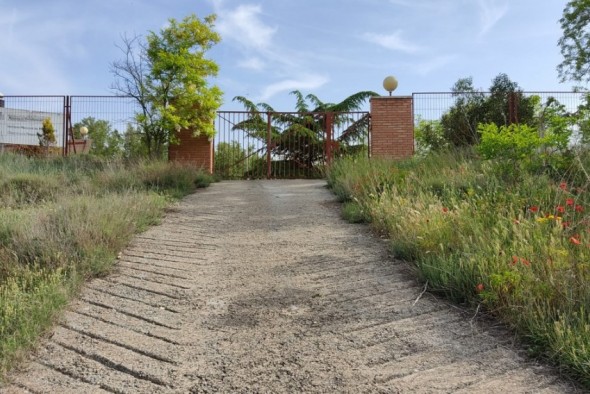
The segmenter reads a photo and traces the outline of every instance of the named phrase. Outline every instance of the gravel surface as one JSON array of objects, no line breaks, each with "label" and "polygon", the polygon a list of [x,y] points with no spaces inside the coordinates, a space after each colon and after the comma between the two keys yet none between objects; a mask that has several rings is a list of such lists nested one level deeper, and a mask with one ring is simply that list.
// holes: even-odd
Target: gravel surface
[{"label": "gravel surface", "polygon": [[136,237],[120,257],[115,274],[90,282],[24,368],[10,375],[10,384],[0,389],[4,393],[212,393],[216,392],[259,393],[335,392],[352,393],[568,393],[581,391],[558,377],[551,368],[527,361],[511,335],[423,292],[423,287],[414,280],[407,265],[389,257],[387,243],[370,234],[367,226],[347,224],[339,218],[339,206],[322,181],[291,180],[222,182],[186,198],[167,215],[162,224]]}]

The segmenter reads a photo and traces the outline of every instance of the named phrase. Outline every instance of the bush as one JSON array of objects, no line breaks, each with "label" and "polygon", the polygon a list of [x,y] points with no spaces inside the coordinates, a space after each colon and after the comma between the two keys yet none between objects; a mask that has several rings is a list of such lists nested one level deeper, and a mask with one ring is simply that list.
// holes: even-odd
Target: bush
[{"label": "bush", "polygon": [[484,159],[494,160],[497,169],[501,175],[515,180],[522,173],[560,172],[572,163],[568,154],[568,141],[572,132],[566,131],[558,133],[548,129],[543,137],[536,128],[525,125],[513,124],[509,126],[499,126],[491,124],[480,124],[478,128],[481,135],[481,141],[477,149]]}]

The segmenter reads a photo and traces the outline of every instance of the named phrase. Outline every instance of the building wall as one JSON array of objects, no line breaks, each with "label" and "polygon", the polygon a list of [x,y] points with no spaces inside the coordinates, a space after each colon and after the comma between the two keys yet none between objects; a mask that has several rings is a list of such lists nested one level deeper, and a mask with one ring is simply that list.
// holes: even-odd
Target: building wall
[{"label": "building wall", "polygon": [[414,151],[414,135],[412,97],[408,96],[397,97],[395,96],[389,96],[385,97],[375,97],[370,100],[371,122],[371,155],[374,157],[387,157],[397,159],[407,158],[413,155]]},{"label": "building wall", "polygon": [[191,130],[183,130],[178,134],[179,144],[169,144],[169,160],[180,163],[194,165],[201,168],[209,173],[213,173],[213,143],[205,136],[194,137]]}]

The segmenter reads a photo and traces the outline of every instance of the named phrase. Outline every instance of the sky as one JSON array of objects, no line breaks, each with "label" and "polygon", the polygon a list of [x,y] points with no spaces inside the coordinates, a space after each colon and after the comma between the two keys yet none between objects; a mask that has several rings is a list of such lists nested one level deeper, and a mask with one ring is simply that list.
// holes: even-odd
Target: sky
[{"label": "sky", "polygon": [[253,101],[269,103],[277,111],[292,111],[296,105],[292,90],[315,94],[323,102],[338,102],[356,92],[367,90],[385,94],[381,81],[388,75],[394,75],[400,83],[394,95],[410,95],[415,92],[447,92],[459,78],[472,77],[475,87],[487,90],[493,78],[500,73],[505,73],[527,91],[571,90],[573,83],[559,83],[556,67],[562,60],[557,44],[561,31],[558,21],[568,0],[214,0],[0,0],[0,91],[6,95],[108,95],[116,93],[111,89],[114,80],[110,68],[112,62],[122,58],[121,35],[145,35],[148,31],[160,32],[170,18],[180,19],[192,13],[202,18],[213,13],[217,15],[216,28],[223,40],[209,52],[209,57],[218,63],[221,72],[212,81],[224,91],[223,110],[242,110],[243,106],[231,100],[236,96],[244,96]]}]

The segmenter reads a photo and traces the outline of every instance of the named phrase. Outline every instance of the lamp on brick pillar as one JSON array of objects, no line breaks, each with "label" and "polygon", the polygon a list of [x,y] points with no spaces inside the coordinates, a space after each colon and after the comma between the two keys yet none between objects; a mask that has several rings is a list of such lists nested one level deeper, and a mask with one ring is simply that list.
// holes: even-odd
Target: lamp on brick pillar
[{"label": "lamp on brick pillar", "polygon": [[83,140],[86,141],[88,137],[88,133],[89,131],[87,127],[85,126],[81,126],[79,130],[80,134],[81,135]]},{"label": "lamp on brick pillar", "polygon": [[389,92],[389,96],[391,96],[393,91],[397,88],[398,84],[398,83],[397,79],[393,76],[388,76],[384,79],[383,84],[383,86],[385,90]]}]

